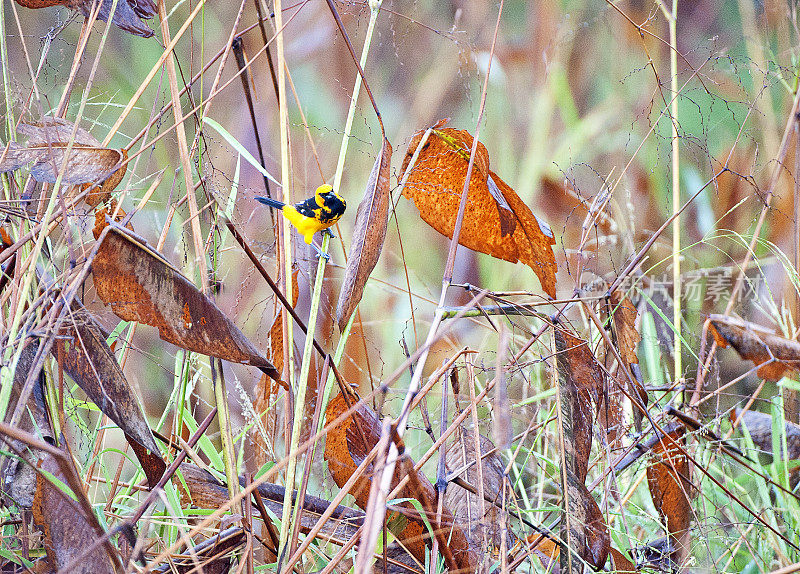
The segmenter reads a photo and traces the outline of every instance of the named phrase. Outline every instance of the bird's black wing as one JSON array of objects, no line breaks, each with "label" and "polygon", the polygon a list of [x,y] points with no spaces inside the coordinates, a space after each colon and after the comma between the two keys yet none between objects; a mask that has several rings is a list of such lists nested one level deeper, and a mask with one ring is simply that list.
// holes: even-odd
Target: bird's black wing
[{"label": "bird's black wing", "polygon": [[296,210],[302,215],[313,218],[315,217],[315,210],[319,210],[319,206],[317,205],[315,197],[311,197],[301,202],[296,203],[295,206]]}]

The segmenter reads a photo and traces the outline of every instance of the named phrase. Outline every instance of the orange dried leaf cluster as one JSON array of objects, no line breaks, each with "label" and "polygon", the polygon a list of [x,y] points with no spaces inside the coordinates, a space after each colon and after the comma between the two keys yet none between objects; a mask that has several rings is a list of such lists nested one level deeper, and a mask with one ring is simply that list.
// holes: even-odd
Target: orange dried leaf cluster
[{"label": "orange dried leaf cluster", "polygon": [[[488,150],[478,142],[459,242],[463,246],[513,263],[521,262],[531,267],[539,279],[543,289],[550,297],[555,297],[555,290],[557,266],[552,248],[556,241],[548,226],[539,220],[513,190],[496,174],[490,170]],[[448,128],[432,129],[409,173],[403,192],[404,197],[413,200],[423,220],[445,236],[452,239],[474,138],[467,131]],[[422,129],[411,138],[402,167],[404,174],[425,133]]]},{"label": "orange dried leaf cluster", "polygon": [[750,360],[756,365],[762,365],[757,372],[760,377],[772,381],[777,381],[785,376],[797,373],[800,368],[800,343],[778,336],[759,325],[723,315],[713,314],[709,316],[712,334],[720,347],[732,346],[743,359]]}]

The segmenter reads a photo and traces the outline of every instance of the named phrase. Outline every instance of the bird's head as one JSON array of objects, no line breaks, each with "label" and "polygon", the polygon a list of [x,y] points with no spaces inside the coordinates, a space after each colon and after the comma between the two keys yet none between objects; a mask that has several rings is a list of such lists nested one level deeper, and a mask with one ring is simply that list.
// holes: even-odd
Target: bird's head
[{"label": "bird's head", "polygon": [[323,184],[316,189],[315,196],[316,203],[321,207],[331,204],[334,200],[338,200],[344,204],[344,200],[334,191],[332,186],[328,184]]}]

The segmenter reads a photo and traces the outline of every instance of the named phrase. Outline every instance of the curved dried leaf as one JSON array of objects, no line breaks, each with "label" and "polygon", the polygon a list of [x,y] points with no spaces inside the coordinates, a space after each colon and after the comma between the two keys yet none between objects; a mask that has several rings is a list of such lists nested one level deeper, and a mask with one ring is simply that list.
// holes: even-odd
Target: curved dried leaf
[{"label": "curved dried leaf", "polygon": [[[9,457],[3,466],[2,482],[4,499],[22,508],[29,509],[33,506],[36,486],[36,472],[34,468],[45,455],[39,450],[26,448],[25,444],[18,440],[6,438],[15,452],[21,452],[23,460]],[[25,411],[18,424],[18,428],[52,444],[54,443],[48,412],[44,397],[45,379],[44,371],[40,370],[25,407]],[[39,345],[39,339],[29,339],[22,351],[16,367],[5,422],[9,422],[19,400],[20,393],[32,368]]]},{"label": "curved dried leaf", "polygon": [[[144,23],[140,18],[150,19],[156,15],[156,8],[153,0],[118,0],[112,22],[122,29],[132,34],[146,38],[152,36],[153,32]],[[35,9],[60,5],[79,11],[85,16],[89,16],[94,0],[16,0],[17,3],[25,7]],[[107,21],[110,15],[113,4],[113,0],[100,0],[100,10],[98,16],[100,20]]]},{"label": "curved dried leaf", "polygon": [[571,471],[566,471],[567,479],[564,494],[566,508],[561,525],[563,543],[560,554],[560,567],[562,572],[582,572],[582,560],[588,563],[596,569],[602,569],[606,562],[610,548],[610,536],[602,514],[597,503],[583,483]]},{"label": "curved dried leaf", "polygon": [[616,290],[610,295],[609,302],[615,333],[620,354],[627,365],[638,364],[637,348],[641,338],[635,326],[635,322],[638,315],[637,308],[621,290]]},{"label": "curved dried leaf", "polygon": [[[459,243],[471,249],[514,263],[519,261],[530,266],[537,275],[544,291],[555,298],[555,275],[557,268],[552,247],[556,242],[550,229],[536,218],[528,207],[511,188],[489,169],[489,155],[485,147],[479,141],[471,177]],[[474,138],[466,131],[449,128],[434,129],[421,151],[408,176],[402,195],[415,202],[423,220],[445,236],[452,238]],[[421,130],[412,137],[401,168],[404,173],[425,132]]]},{"label": "curved dried leaf", "polygon": [[[74,144],[86,147],[101,147],[101,143],[86,130],[80,127],[75,128],[75,124],[65,119],[49,116],[44,116],[41,122],[20,122],[16,129],[18,133],[27,137],[29,146],[59,144],[64,144],[72,140]],[[75,133],[74,138],[72,133],[74,129]]]},{"label": "curved dried leaf", "polygon": [[161,477],[166,467],[138,399],[107,343],[107,336],[80,302],[74,301],[71,307],[69,319],[54,346],[53,353],[68,374],[97,406],[104,413],[125,432],[128,437],[151,452],[156,458],[145,458],[142,464],[152,488]]},{"label": "curved dried leaf", "polygon": [[593,423],[592,402],[599,405],[599,396],[603,386],[603,372],[586,342],[564,329],[555,328],[556,357],[559,376],[559,391],[561,398],[564,432],[565,458],[568,470],[575,474],[581,482],[585,482],[592,441],[592,427]]},{"label": "curved dried leaf", "polygon": [[233,362],[253,365],[275,379],[280,381],[280,374],[220,309],[185,277],[139,237],[117,226],[109,229],[92,264],[94,282],[98,295],[121,319],[141,322],[158,328],[160,337],[164,340],[186,349]]},{"label": "curved dried leaf", "polygon": [[[54,571],[60,570],[71,563],[73,559],[81,557],[76,566],[70,571],[80,574],[99,574],[116,572],[116,559],[108,554],[109,544],[101,545],[88,552],[85,552],[104,532],[91,510],[91,506],[83,491],[71,491],[76,497],[80,497],[82,503],[78,502],[41,474],[37,473],[36,494],[33,506],[34,519],[44,532],[44,545],[47,555],[48,562]],[[55,457],[47,454],[39,467],[59,479],[64,484],[73,484],[77,481],[69,481]]]},{"label": "curved dried leaf", "polygon": [[[340,424],[330,430],[327,436],[324,456],[336,484],[342,487],[380,440],[381,428],[377,414],[363,402],[359,400],[356,410]],[[395,511],[387,512],[387,524],[400,541],[422,564],[425,560],[425,544],[431,542],[423,519],[411,502],[404,502],[394,507]],[[477,561],[476,554],[472,551],[462,530],[454,521],[449,509],[445,509],[441,516],[441,526],[449,541],[448,546],[458,564],[468,567]],[[422,472],[417,472],[413,481],[419,490],[415,491],[409,484],[399,493],[398,498],[416,498],[429,515],[429,522],[435,523],[435,507],[436,493],[434,487]],[[357,479],[350,491],[359,507],[365,510],[369,498],[372,476],[381,474],[371,463],[365,473]],[[326,420],[330,422],[348,410],[347,401],[340,393],[329,404],[326,410]],[[390,488],[395,487],[410,470],[404,467],[414,468],[407,457],[401,457],[395,469]]]},{"label": "curved dried leaf", "polygon": [[343,331],[362,297],[365,284],[378,261],[381,253],[388,223],[388,211],[391,197],[390,188],[389,171],[392,153],[392,148],[388,140],[384,137],[381,150],[375,162],[369,178],[364,197],[358,207],[347,267],[345,273],[337,307],[337,321],[340,331]]},{"label": "curved dried leaf", "polygon": [[777,381],[784,376],[797,373],[800,368],[800,343],[776,335],[770,330],[756,324],[719,314],[713,314],[709,316],[711,323],[711,331],[717,343],[720,347],[732,346],[743,359],[750,360],[756,365],[762,365],[757,372],[758,376],[771,381]]},{"label": "curved dried leaf", "polygon": [[688,555],[689,549],[689,529],[691,518],[691,509],[689,494],[691,488],[690,475],[691,470],[689,461],[683,451],[685,428],[680,426],[656,442],[652,449],[654,463],[647,468],[648,485],[654,505],[664,520],[669,534],[672,548],[671,557],[674,564],[681,564]]},{"label": "curved dried leaf", "polygon": [[19,169],[32,162],[31,175],[37,182],[54,183],[61,168],[69,142],[72,141],[72,148],[62,180],[64,184],[82,184],[84,190],[94,185],[99,187],[87,195],[86,202],[94,208],[101,201],[107,200],[114,188],[120,183],[127,169],[127,150],[120,150],[105,148],[87,131],[79,126],[76,130],[73,123],[63,119],[46,116],[39,123],[20,123],[17,129],[18,133],[28,138],[27,146],[23,146],[15,142],[9,142],[0,157],[0,173]]}]

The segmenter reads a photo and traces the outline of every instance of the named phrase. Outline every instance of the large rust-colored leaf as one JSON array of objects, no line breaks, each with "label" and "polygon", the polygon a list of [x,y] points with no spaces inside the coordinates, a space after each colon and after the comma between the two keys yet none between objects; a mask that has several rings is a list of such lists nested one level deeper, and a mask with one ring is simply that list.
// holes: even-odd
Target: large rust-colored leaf
[{"label": "large rust-colored leaf", "polygon": [[[485,541],[492,548],[497,550],[501,547],[502,533],[500,522],[500,509],[504,475],[505,466],[497,453],[493,442],[487,437],[480,435],[481,461],[480,477],[482,477],[484,494],[492,499],[496,499],[497,506],[479,498],[478,494],[473,493],[450,481],[444,495],[444,507],[450,511],[457,522],[466,531],[470,544],[478,551],[482,553],[486,550]],[[462,479],[477,489],[479,484],[479,476],[474,437],[473,433],[467,431],[462,427],[458,433],[458,438],[450,444],[446,454],[446,463],[449,475],[457,472]],[[513,534],[507,541],[510,549],[514,543]]]},{"label": "large rust-colored leaf", "polygon": [[[112,21],[115,25],[130,33],[145,38],[150,37],[154,34],[144,23],[142,19],[152,19],[156,13],[156,6],[152,0],[118,0]],[[80,12],[85,16],[89,16],[94,0],[15,0],[22,6],[35,9],[61,5]],[[100,10],[98,16],[100,20],[107,21],[111,14],[112,0],[100,0]]]},{"label": "large rust-colored leaf", "polygon": [[[377,414],[360,399],[355,412],[327,434],[324,456],[336,484],[342,487],[380,440],[381,428]],[[387,524],[400,541],[422,564],[425,560],[425,545],[431,542],[422,518],[411,502],[403,502],[387,513]],[[468,570],[473,567],[477,559],[459,525],[455,523],[449,509],[445,509],[441,517],[440,525],[449,541],[448,548],[459,565]],[[435,524],[435,507],[436,493],[434,487],[422,472],[417,472],[413,482],[417,487],[406,486],[398,498],[416,498],[428,514],[430,524]],[[381,477],[380,471],[370,464],[365,474],[358,478],[350,491],[360,508],[366,509],[373,476]],[[329,423],[348,410],[347,401],[340,393],[329,404],[326,410],[326,419]],[[395,469],[391,484],[393,489],[409,471],[410,464],[407,458],[402,456]],[[430,504],[434,502],[434,512],[430,512]]]},{"label": "large rust-colored leaf", "polygon": [[[47,183],[54,183],[62,166],[74,126],[71,122],[58,118],[46,117],[39,123],[20,123],[17,129],[18,133],[28,138],[28,142],[25,146],[10,141],[0,155],[0,172],[12,171],[32,163],[30,171],[32,177],[37,181]],[[100,143],[84,129],[78,128],[72,141],[72,146],[65,170],[62,175],[62,182],[66,184],[90,184],[108,181],[115,187],[123,177],[126,167],[120,167],[127,155],[121,150],[102,147]]]},{"label": "large rust-colored leaf", "polygon": [[[552,247],[556,242],[549,227],[538,219],[513,190],[489,168],[489,153],[479,141],[469,187],[467,202],[459,242],[466,247],[514,263],[521,262],[531,267],[538,277],[544,291],[554,298],[557,267]],[[413,200],[423,220],[445,236],[452,238],[474,138],[467,131],[437,127],[430,135],[409,174],[402,194],[407,198]],[[401,168],[404,174],[426,131],[422,129],[412,137]]]},{"label": "large rust-colored leaf", "polygon": [[[77,556],[82,557],[70,572],[78,574],[98,574],[119,572],[116,557],[109,555],[110,544],[101,545],[89,552],[85,552],[104,532],[91,510],[91,506],[83,491],[72,490],[72,494],[80,498],[80,504],[48,479],[37,473],[36,492],[33,507],[34,520],[44,533],[44,545],[47,555],[48,562],[53,571],[57,571],[71,563]],[[58,461],[48,453],[40,464],[40,468],[60,480],[62,485],[79,484],[73,470],[73,480],[69,480]]]},{"label": "large rust-colored leaf", "polygon": [[362,297],[365,284],[379,259],[384,241],[388,223],[388,211],[391,197],[390,188],[389,171],[392,153],[392,146],[384,136],[381,150],[372,169],[363,198],[358,207],[349,256],[337,307],[337,321],[340,331],[343,331]]},{"label": "large rust-colored leaf", "polygon": [[743,359],[750,360],[756,365],[762,365],[757,372],[758,376],[771,381],[776,381],[784,376],[797,373],[800,368],[800,343],[776,335],[771,331],[759,325],[723,315],[713,314],[709,316],[711,323],[711,331],[717,343],[721,347],[732,346]]},{"label": "large rust-colored leaf", "polygon": [[142,456],[140,460],[151,487],[155,485],[161,477],[166,467],[138,399],[107,343],[107,336],[80,302],[75,300],[70,309],[69,317],[56,342],[52,352],[67,373],[97,406],[105,414],[124,431],[127,437],[150,452],[152,456],[146,456],[142,450],[134,448],[135,453]]},{"label": "large rust-colored leaf", "polygon": [[162,339],[186,349],[233,362],[253,365],[274,379],[280,380],[280,374],[220,309],[175,268],[138,236],[117,226],[113,226],[108,231],[92,264],[94,282],[98,295],[121,319],[141,322],[158,328]]},{"label": "large rust-colored leaf", "polygon": [[654,505],[664,520],[671,542],[671,558],[674,564],[681,565],[689,553],[689,528],[691,520],[691,509],[689,494],[691,488],[690,475],[690,464],[682,449],[685,443],[684,437],[685,429],[680,426],[662,438],[651,450],[655,461],[647,469],[648,485]]}]

